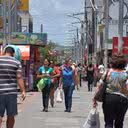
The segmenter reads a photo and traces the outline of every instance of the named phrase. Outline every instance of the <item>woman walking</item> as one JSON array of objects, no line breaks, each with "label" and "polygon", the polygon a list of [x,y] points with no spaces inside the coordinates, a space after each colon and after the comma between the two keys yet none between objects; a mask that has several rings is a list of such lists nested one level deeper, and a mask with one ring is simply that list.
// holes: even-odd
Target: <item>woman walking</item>
[{"label": "woman walking", "polygon": [[72,104],[72,98],[73,90],[75,89],[75,85],[74,81],[75,77],[75,70],[72,69],[71,65],[71,61],[70,59],[66,59],[65,62],[65,63],[62,67],[61,71],[61,75],[59,87],[61,88],[61,85],[63,85],[64,94],[65,98],[65,112],[71,112]]},{"label": "woman walking", "polygon": [[37,74],[37,78],[38,78],[42,79],[40,78],[44,79],[44,82],[45,86],[42,91],[42,96],[43,106],[43,108],[44,106],[43,111],[48,112],[49,97],[50,92],[51,78],[51,77],[53,70],[50,66],[49,68],[50,62],[49,63],[48,59],[45,59],[42,66],[40,67]]},{"label": "woman walking", "polygon": [[94,81],[94,68],[92,64],[93,63],[89,64],[89,66],[87,68],[87,75],[88,87],[88,91],[92,91],[92,86],[94,85],[92,85]]},{"label": "woman walking", "polygon": [[[105,96],[102,107],[103,109],[105,124],[105,128],[123,128],[123,123],[126,112],[128,108],[128,75],[124,69],[126,64],[126,63],[125,59],[123,55],[114,55],[112,59],[112,66],[111,71],[110,69],[106,75],[106,81],[107,83]],[[99,83],[99,87],[98,85],[97,90],[98,91],[101,86],[102,86],[103,82],[102,78]],[[94,107],[97,105],[96,101],[94,98],[93,103]]]},{"label": "woman walking", "polygon": [[59,65],[53,63],[53,62],[54,61],[50,62],[50,67],[53,68],[52,78],[51,76],[52,79],[51,80],[50,95],[50,101],[51,107],[54,107],[54,95],[55,91],[59,85],[60,72],[60,68]]}]

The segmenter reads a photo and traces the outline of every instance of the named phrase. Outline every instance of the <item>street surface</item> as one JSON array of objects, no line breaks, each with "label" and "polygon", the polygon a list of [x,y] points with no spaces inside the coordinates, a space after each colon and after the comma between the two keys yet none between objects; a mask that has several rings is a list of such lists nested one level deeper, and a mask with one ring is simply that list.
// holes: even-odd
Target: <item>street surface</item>
[{"label": "street surface", "polygon": [[[49,111],[48,113],[44,112],[41,112],[42,108],[41,94],[37,92],[36,93],[31,92],[30,95],[29,93],[26,99],[23,103],[18,105],[19,107],[19,114],[16,118],[16,121],[15,128],[82,128],[82,126],[87,117],[89,112],[91,108],[91,101],[93,94],[94,93],[88,92],[87,91],[87,83],[83,82],[83,87],[79,90],[81,91],[74,91],[73,98],[73,103],[72,112],[70,113],[65,113],[64,110],[64,103],[56,103],[54,108],[49,107]],[[101,104],[99,104],[98,109],[100,113],[100,116],[101,128],[104,128],[103,114],[102,113]],[[124,128],[128,128],[128,115],[127,113],[124,124]],[[5,127],[6,126],[2,127],[5,128]]]}]

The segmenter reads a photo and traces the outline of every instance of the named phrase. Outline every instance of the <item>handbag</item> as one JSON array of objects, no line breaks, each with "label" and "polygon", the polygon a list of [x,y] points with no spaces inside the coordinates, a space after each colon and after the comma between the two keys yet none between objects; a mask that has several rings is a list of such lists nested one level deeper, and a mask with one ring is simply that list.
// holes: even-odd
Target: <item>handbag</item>
[{"label": "handbag", "polygon": [[87,119],[84,124],[82,128],[100,128],[100,124],[99,113],[97,110],[97,108],[95,108],[91,109],[91,110],[87,118]]},{"label": "handbag", "polygon": [[101,102],[105,101],[104,100],[104,99],[106,92],[107,83],[106,78],[107,78],[108,70],[105,76],[104,81],[102,85],[102,87],[101,85],[98,91],[98,93],[97,91],[94,97],[95,100]]}]

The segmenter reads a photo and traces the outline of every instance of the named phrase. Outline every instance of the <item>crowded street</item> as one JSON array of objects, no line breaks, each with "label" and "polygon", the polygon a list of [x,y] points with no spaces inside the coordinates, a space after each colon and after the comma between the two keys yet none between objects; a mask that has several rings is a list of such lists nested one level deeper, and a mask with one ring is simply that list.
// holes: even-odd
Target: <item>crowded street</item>
[{"label": "crowded street", "polygon": [[[55,107],[53,108],[50,107],[48,113],[41,112],[42,108],[41,95],[39,92],[29,92],[27,97],[26,100],[27,101],[22,102],[18,101],[22,104],[19,104],[19,114],[16,118],[16,123],[15,128],[57,128],[82,128],[82,127],[85,122],[90,110],[92,107],[92,97],[94,93],[95,92],[88,92],[87,89],[87,82],[83,82],[82,85],[83,85],[80,89],[79,91],[74,91],[73,98],[73,105],[72,112],[70,113],[65,113],[64,110],[64,103],[55,103]],[[101,126],[101,128],[104,128],[103,113],[102,114],[101,104],[98,105],[98,110],[100,114]],[[128,128],[127,125],[128,127],[127,121],[128,123],[128,114],[127,112],[124,123],[124,128]],[[95,89],[94,87],[93,91]],[[4,126],[3,128],[5,128]]]},{"label": "crowded street", "polygon": [[0,0],[0,128],[128,128],[128,0]]}]

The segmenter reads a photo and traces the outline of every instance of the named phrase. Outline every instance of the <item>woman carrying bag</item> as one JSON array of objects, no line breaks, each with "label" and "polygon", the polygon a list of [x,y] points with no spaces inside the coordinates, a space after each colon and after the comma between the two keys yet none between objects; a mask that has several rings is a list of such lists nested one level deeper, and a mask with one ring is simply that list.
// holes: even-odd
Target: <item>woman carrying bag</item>
[{"label": "woman carrying bag", "polygon": [[60,89],[62,84],[63,86],[65,101],[65,112],[71,112],[72,104],[72,97],[73,91],[75,88],[75,82],[74,84],[76,75],[75,73],[75,69],[74,71],[73,68],[71,66],[71,61],[70,59],[66,59],[65,62],[66,63],[62,66],[61,71],[61,73],[59,86]]},{"label": "woman carrying bag", "polygon": [[39,78],[43,80],[43,85],[44,83],[43,87],[44,86],[42,89],[42,94],[43,108],[44,106],[43,111],[48,112],[49,97],[50,93],[51,78],[51,77],[53,70],[50,66],[49,68],[50,61],[49,63],[48,59],[45,59],[42,66],[40,67],[37,73],[37,78]]},{"label": "woman carrying bag", "polygon": [[[105,124],[105,128],[123,128],[123,123],[126,112],[128,108],[128,75],[124,69],[126,64],[126,61],[123,55],[114,55],[112,58],[112,68],[107,74],[105,83],[106,82],[107,82],[106,86],[105,95],[103,101],[103,105],[102,105],[104,116]],[[99,87],[98,85],[96,94],[103,85],[103,80],[101,79],[99,83]],[[97,102],[94,96],[93,102],[93,106],[96,107],[97,103]]]}]

